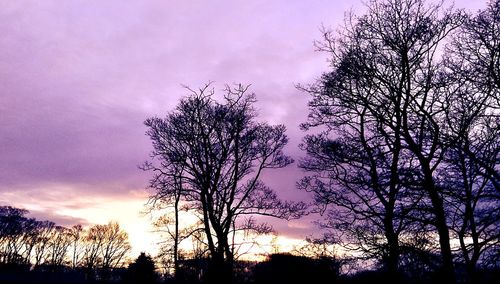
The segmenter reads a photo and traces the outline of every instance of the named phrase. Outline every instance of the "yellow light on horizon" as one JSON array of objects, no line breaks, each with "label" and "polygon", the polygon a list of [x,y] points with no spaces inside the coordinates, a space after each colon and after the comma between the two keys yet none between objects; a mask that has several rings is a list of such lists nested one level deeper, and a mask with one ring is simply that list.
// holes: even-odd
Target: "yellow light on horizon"
[{"label": "yellow light on horizon", "polygon": [[[80,219],[86,222],[87,226],[95,224],[106,224],[111,221],[117,221],[121,228],[128,233],[130,243],[132,248],[129,257],[133,260],[142,252],[155,256],[159,251],[162,235],[157,232],[153,225],[153,217],[158,217],[158,211],[152,215],[144,213],[147,194],[139,194],[143,191],[132,192],[119,198],[114,196],[96,195],[82,195],[72,187],[55,186],[48,190],[49,194],[38,199],[27,192],[21,192],[20,194],[0,193],[0,201],[16,207],[28,209],[33,212],[48,212],[54,215],[77,220]],[[247,243],[240,247],[239,253],[245,252],[239,259],[243,260],[258,261],[264,260],[268,254],[279,252],[291,252],[296,247],[304,244],[305,240],[281,235],[272,235],[250,236],[245,241],[242,234],[237,234],[236,243]],[[187,225],[194,224],[198,218],[181,213],[182,219],[182,224]],[[182,249],[189,250],[193,248],[191,240],[185,240],[181,245]],[[292,222],[292,226],[298,226],[301,224]],[[68,196],[68,198],[59,198],[62,196]]]}]

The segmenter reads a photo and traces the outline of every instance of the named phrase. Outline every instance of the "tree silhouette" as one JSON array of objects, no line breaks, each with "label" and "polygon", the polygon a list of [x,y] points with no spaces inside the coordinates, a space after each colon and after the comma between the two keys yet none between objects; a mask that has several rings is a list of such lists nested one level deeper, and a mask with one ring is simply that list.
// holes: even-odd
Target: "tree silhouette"
[{"label": "tree silhouette", "polygon": [[18,264],[22,262],[21,252],[23,243],[21,241],[26,228],[27,228],[26,223],[28,220],[25,216],[29,211],[9,206],[0,206],[0,262],[4,264]]},{"label": "tree silhouette", "polygon": [[49,265],[54,266],[63,266],[68,250],[71,244],[71,240],[70,229],[60,226],[55,226],[52,231],[49,243],[49,254],[50,256],[49,261]]},{"label": "tree silhouette", "polygon": [[94,225],[89,228],[83,238],[84,243],[83,256],[83,266],[86,268],[88,277],[92,279],[97,268],[101,268],[103,273],[103,277],[107,278],[111,269],[122,266],[125,256],[129,252],[131,247],[128,241],[128,234],[122,230],[117,222],[109,222],[108,224],[102,225]]},{"label": "tree silhouette", "polygon": [[450,82],[443,71],[437,54],[446,37],[463,22],[463,15],[442,8],[439,4],[427,5],[421,0],[369,1],[367,14],[360,17],[351,16],[338,37],[327,31],[319,47],[331,54],[332,72],[325,74],[316,85],[306,88],[313,98],[310,104],[311,111],[306,128],[320,126],[325,127],[325,132],[318,135],[310,135],[305,138],[303,147],[310,155],[300,166],[315,174],[304,179],[301,186],[314,192],[317,203],[322,206],[333,204],[330,221],[334,221],[335,226],[347,229],[350,234],[368,247],[383,248],[384,263],[391,273],[396,273],[401,241],[417,221],[424,226],[433,225],[438,236],[442,260],[441,275],[451,283],[455,281],[452,250],[443,189],[440,185],[439,170],[449,146],[444,137],[446,126],[446,98]]},{"label": "tree silhouette", "polygon": [[[50,221],[40,221],[33,218],[26,218],[29,211],[9,206],[0,206],[0,283],[82,283],[86,281],[93,281],[95,276],[99,274],[100,278],[105,280],[117,274],[116,269],[124,265],[126,255],[130,248],[127,235],[116,222],[111,222],[105,225],[94,225],[85,230],[81,225],[75,225],[71,229],[60,226]],[[69,282],[71,278],[75,278],[74,282]],[[44,279],[40,282],[40,278]]]},{"label": "tree silhouette", "polygon": [[83,229],[82,225],[78,224],[73,226],[72,225],[70,233],[72,244],[71,242],[72,249],[71,264],[73,269],[77,267],[80,261],[80,258],[82,253],[80,243],[81,245],[81,240],[83,236]]},{"label": "tree silhouette", "polygon": [[148,128],[147,134],[152,140],[154,149],[152,153],[153,161],[145,164],[144,168],[155,172],[152,183],[158,194],[158,198],[169,198],[177,192],[174,188],[180,189],[182,193],[182,200],[188,206],[197,211],[203,223],[203,228],[211,259],[211,265],[206,280],[221,283],[227,283],[231,281],[234,253],[231,236],[238,230],[238,218],[255,214],[264,215],[287,219],[299,217],[306,207],[303,203],[282,202],[273,191],[263,184],[259,179],[265,170],[285,167],[293,161],[281,151],[288,141],[284,133],[286,128],[282,125],[273,126],[255,121],[256,114],[252,106],[256,96],[247,94],[248,87],[239,85],[234,88],[229,87],[225,89],[224,104],[214,100],[214,92],[208,85],[198,91],[191,90],[191,95],[180,101],[176,109],[164,118],[148,118],[145,123]]},{"label": "tree silhouette", "polygon": [[133,263],[130,264],[125,275],[124,283],[131,284],[152,284],[157,282],[158,276],[156,273],[155,263],[151,257],[142,252]]},{"label": "tree silhouette", "polygon": [[55,223],[51,221],[40,221],[39,225],[37,229],[37,241],[34,250],[35,256],[34,254],[35,260],[35,267],[42,265],[45,262],[49,255],[49,247],[51,239],[52,232],[55,226]]},{"label": "tree silhouette", "polygon": [[450,149],[444,157],[447,166],[442,169],[443,187],[447,189],[449,213],[451,217],[451,227],[455,236],[460,242],[460,261],[464,261],[471,283],[476,282],[476,268],[480,260],[484,265],[495,262],[491,257],[499,253],[489,253],[498,249],[500,238],[500,212],[498,205],[500,189],[498,167],[500,156],[500,119],[498,115],[500,108],[500,0],[489,1],[487,9],[467,18],[465,22],[453,36],[451,44],[447,46],[446,66],[450,71],[449,77],[453,84],[453,88],[447,99],[449,103],[446,119],[448,126],[446,134]]}]

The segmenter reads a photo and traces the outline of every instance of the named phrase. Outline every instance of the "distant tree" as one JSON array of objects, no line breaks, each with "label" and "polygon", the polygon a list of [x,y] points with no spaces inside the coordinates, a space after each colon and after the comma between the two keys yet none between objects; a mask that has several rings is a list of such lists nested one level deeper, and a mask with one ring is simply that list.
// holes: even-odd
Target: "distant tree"
[{"label": "distant tree", "polygon": [[[342,272],[343,265],[347,263],[349,259],[345,256],[340,255],[337,249],[338,244],[333,244],[330,238],[322,237],[324,238],[306,238],[305,243],[302,244],[295,247],[291,252],[294,255],[303,256],[315,260],[322,265],[327,267],[331,271],[330,276],[333,276],[335,278],[339,276]],[[334,279],[329,279],[332,281]]]},{"label": "distant tree", "polygon": [[174,276],[179,267],[179,260],[180,254],[179,245],[197,231],[202,231],[201,223],[190,225],[180,224],[180,214],[189,212],[192,208],[185,199],[181,205],[181,200],[183,196],[182,183],[182,169],[183,165],[178,166],[181,168],[172,167],[173,174],[169,175],[164,175],[160,168],[154,168],[151,163],[147,163],[141,168],[145,171],[152,170],[156,172],[150,182],[149,187],[155,191],[150,198],[148,203],[150,212],[163,212],[165,213],[155,220],[154,225],[157,231],[166,235],[166,239],[162,242],[159,256],[162,260],[161,263],[168,264],[173,263]]},{"label": "distant tree", "polygon": [[24,252],[24,263],[27,264],[31,264],[34,249],[38,241],[38,234],[39,230],[40,222],[33,218],[32,218],[25,220],[24,233],[23,231],[22,242],[23,242],[25,247]]},{"label": "distant tree", "polygon": [[0,206],[0,263],[20,264],[29,265],[33,264],[36,268],[42,265],[47,265],[60,266],[64,264],[68,247],[69,248],[68,229],[57,225],[50,221],[39,221],[33,218],[28,218],[24,216],[29,212],[27,210],[6,206]]},{"label": "distant tree", "polygon": [[0,261],[4,264],[18,264],[22,262],[22,250],[23,244],[21,239],[25,231],[27,219],[25,216],[28,212],[27,210],[17,208],[9,206],[0,206]]},{"label": "distant tree", "polygon": [[88,276],[93,275],[94,269],[98,266],[101,261],[100,254],[102,247],[104,244],[104,238],[103,225],[94,225],[87,229],[86,233],[83,239],[84,248],[83,251],[82,264],[85,268],[87,272]]},{"label": "distant tree", "polygon": [[106,225],[102,226],[104,242],[101,249],[102,261],[102,267],[105,269],[109,269],[119,267],[123,264],[124,259],[127,253],[130,251],[131,247],[128,240],[128,234],[122,230],[117,222],[110,222]]},{"label": "distant tree", "polygon": [[82,225],[78,224],[71,227],[70,235],[71,237],[72,254],[71,257],[71,265],[73,269],[77,267],[79,265],[80,259],[82,253],[81,246],[81,242],[83,237],[84,231]]},{"label": "distant tree", "polygon": [[109,222],[108,224],[102,225],[93,225],[87,230],[83,239],[84,243],[83,258],[82,257],[83,264],[86,269],[88,277],[92,278],[97,268],[102,269],[102,276],[105,280],[109,275],[111,269],[123,266],[124,258],[131,248],[128,239],[127,233],[120,229],[118,222]]},{"label": "distant tree", "polygon": [[[179,249],[179,245],[186,240],[191,239],[193,244],[194,245],[200,243],[193,237],[200,236],[201,240],[204,234],[202,226],[202,222],[197,222],[193,224],[181,224],[179,210],[176,214],[174,208],[174,216],[172,217],[169,211],[157,219],[154,224],[158,232],[164,234],[164,238],[160,244],[160,249],[157,257],[164,268],[166,273],[176,276],[176,272],[179,268],[181,258],[186,257],[187,252],[183,250]],[[191,257],[196,258],[196,254],[193,248]],[[204,245],[205,250],[206,252],[206,246]]]},{"label": "distant tree", "polygon": [[40,221],[37,227],[38,232],[37,233],[37,241],[34,249],[35,255],[34,254],[35,260],[35,264],[34,262],[35,268],[39,266],[46,263],[50,255],[50,251],[49,251],[51,239],[55,225],[55,223],[50,221]]},{"label": "distant tree", "polygon": [[432,225],[439,238],[442,261],[441,275],[453,284],[455,277],[443,189],[440,187],[438,170],[443,163],[443,158],[449,146],[443,138],[443,131],[446,127],[445,114],[448,78],[442,76],[442,65],[437,55],[447,36],[460,25],[463,19],[462,15],[443,8],[439,5],[426,5],[423,0],[373,0],[368,3],[366,15],[360,17],[350,16],[344,28],[337,37],[327,31],[320,48],[330,53],[333,70],[322,77],[317,84],[307,89],[313,98],[310,104],[311,111],[306,128],[322,126],[326,131],[318,135],[310,135],[305,138],[303,147],[309,155],[300,166],[315,174],[304,179],[301,185],[315,193],[315,198],[319,205],[332,205],[329,219],[337,229],[345,229],[352,238],[382,253],[383,261],[390,272],[394,274],[398,267],[401,241],[415,222]]},{"label": "distant tree", "polygon": [[64,227],[60,226],[55,226],[50,237],[49,244],[49,259],[48,264],[55,266],[60,266],[64,265],[68,250],[71,244],[70,230]]},{"label": "distant tree", "polygon": [[86,280],[92,281],[97,274],[104,282],[115,273],[115,268],[121,268],[126,262],[126,255],[130,250],[127,233],[121,229],[117,222],[110,222],[105,225],[95,225],[86,230],[80,225],[75,225],[71,229],[60,226],[50,221],[39,221],[33,218],[26,218],[29,211],[9,206],[0,206],[0,268],[6,275],[0,275],[0,282],[10,279],[17,279],[21,283],[31,283],[39,277],[43,277],[43,283],[67,283],[69,278],[85,276],[78,273],[80,267],[84,267]]},{"label": "distant tree", "polygon": [[147,256],[143,251],[135,261],[128,266],[127,272],[125,276],[124,282],[128,284],[152,284],[157,282],[158,278],[156,271],[155,264],[152,258],[148,254]]},{"label": "distant tree", "polygon": [[335,247],[336,244],[332,243],[328,238],[318,238],[312,239],[307,237],[305,243],[300,245],[296,246],[292,252],[294,254],[307,257],[314,258],[330,258],[334,259],[339,256]]},{"label": "distant tree", "polygon": [[[261,182],[260,178],[264,170],[285,167],[293,161],[281,152],[287,141],[284,125],[272,126],[265,123],[260,123],[255,120],[256,114],[251,105],[255,102],[255,96],[246,94],[248,87],[239,85],[235,88],[226,87],[223,104],[213,100],[214,92],[208,85],[198,91],[193,90],[191,95],[181,101],[174,112],[169,113],[165,118],[148,118],[145,123],[148,128],[147,134],[152,140],[154,149],[152,153],[153,162],[146,163],[145,168],[149,168],[163,179],[178,182],[175,186],[182,191],[182,201],[189,203],[201,217],[211,259],[208,281],[229,282],[231,278],[234,256],[231,243],[230,234],[236,230],[238,217],[246,215],[258,214],[287,219],[300,216],[305,208],[305,204],[280,201],[275,193]],[[164,198],[175,194],[176,190],[161,187],[155,189],[165,193]]]}]

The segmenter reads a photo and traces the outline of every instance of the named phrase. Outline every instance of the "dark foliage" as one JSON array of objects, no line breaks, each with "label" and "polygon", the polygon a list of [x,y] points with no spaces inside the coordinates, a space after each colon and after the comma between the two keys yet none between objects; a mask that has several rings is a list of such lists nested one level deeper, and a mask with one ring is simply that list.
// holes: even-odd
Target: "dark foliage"
[{"label": "dark foliage", "polygon": [[289,254],[274,254],[269,256],[267,261],[257,264],[254,270],[254,280],[256,284],[287,283],[334,283],[338,277],[339,273],[339,267],[337,262],[330,258],[321,258],[315,259],[302,256],[297,256]]},{"label": "dark foliage", "polygon": [[123,283],[128,284],[150,284],[157,283],[159,278],[156,272],[155,264],[152,258],[144,253],[141,253],[135,261],[129,265],[127,271],[124,276]]}]

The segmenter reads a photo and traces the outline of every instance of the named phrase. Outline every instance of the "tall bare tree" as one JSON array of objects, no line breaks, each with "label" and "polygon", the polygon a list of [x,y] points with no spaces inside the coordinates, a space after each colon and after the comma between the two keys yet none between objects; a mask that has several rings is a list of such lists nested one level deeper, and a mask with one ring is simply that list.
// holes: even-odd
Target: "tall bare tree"
[{"label": "tall bare tree", "polygon": [[452,218],[452,228],[456,238],[460,241],[461,259],[466,265],[470,282],[475,283],[476,267],[481,260],[485,264],[493,259],[484,256],[490,251],[496,251],[496,261],[498,261],[498,247],[500,240],[500,211],[498,204],[500,197],[499,177],[500,153],[500,15],[500,0],[489,2],[488,8],[475,15],[470,16],[454,35],[446,51],[447,58],[446,66],[449,70],[447,77],[453,81],[447,100],[446,121],[448,125],[446,134],[450,150],[445,157],[447,165],[442,171],[444,187],[449,191],[448,204]]},{"label": "tall bare tree", "polygon": [[288,140],[284,133],[286,128],[282,125],[272,126],[256,121],[256,114],[252,106],[255,101],[255,95],[247,93],[248,87],[239,85],[234,88],[228,86],[225,90],[224,103],[217,102],[214,98],[214,91],[208,85],[198,91],[192,90],[190,95],[179,103],[176,109],[164,118],[149,118],[145,123],[148,128],[147,134],[152,140],[154,149],[152,153],[153,162],[148,165],[160,175],[179,181],[179,187],[182,192],[182,199],[191,204],[201,217],[211,258],[211,266],[207,277],[208,281],[231,282],[234,254],[229,236],[240,216],[256,214],[288,219],[300,216],[306,206],[302,203],[292,203],[279,200],[276,194],[259,180],[265,170],[285,167],[293,161],[282,151]]},{"label": "tall bare tree", "polygon": [[449,146],[442,139],[442,129],[445,125],[444,116],[446,85],[440,76],[441,64],[437,54],[449,33],[461,24],[463,17],[437,5],[427,5],[421,0],[376,0],[368,2],[366,15],[358,17],[351,15],[339,35],[327,32],[319,47],[331,54],[332,72],[324,75],[317,85],[309,89],[313,99],[310,104],[311,112],[307,127],[326,126],[326,134],[305,137],[305,147],[311,160],[306,160],[302,165],[305,169],[317,173],[305,181],[322,204],[327,204],[332,200],[347,213],[342,215],[365,225],[352,233],[371,231],[373,234],[357,234],[366,243],[378,243],[382,232],[388,247],[387,267],[393,272],[397,267],[399,236],[411,210],[421,197],[429,200],[432,219],[427,219],[434,226],[438,236],[442,259],[442,275],[451,282],[455,281],[450,237],[442,191],[438,184],[437,171]]}]

